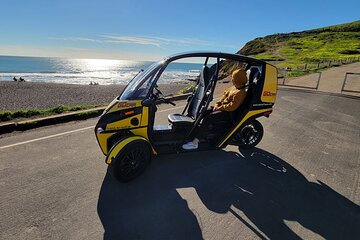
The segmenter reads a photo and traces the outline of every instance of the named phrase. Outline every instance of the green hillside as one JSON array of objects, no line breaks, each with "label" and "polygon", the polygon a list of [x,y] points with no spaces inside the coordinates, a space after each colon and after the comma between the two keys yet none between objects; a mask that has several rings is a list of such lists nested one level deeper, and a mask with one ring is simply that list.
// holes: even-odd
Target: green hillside
[{"label": "green hillside", "polygon": [[355,22],[316,29],[299,32],[286,33],[269,35],[264,37],[257,38],[247,43],[238,53],[264,60],[270,60],[277,61],[276,64],[279,67],[284,67],[299,68],[305,64],[315,64],[321,62],[340,60],[344,60],[350,58],[360,58],[360,21],[355,21]]}]

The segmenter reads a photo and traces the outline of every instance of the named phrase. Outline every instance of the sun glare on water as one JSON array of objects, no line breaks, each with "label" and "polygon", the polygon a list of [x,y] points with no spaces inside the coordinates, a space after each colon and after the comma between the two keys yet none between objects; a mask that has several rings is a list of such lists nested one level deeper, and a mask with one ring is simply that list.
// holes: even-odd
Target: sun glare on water
[{"label": "sun glare on water", "polygon": [[76,83],[83,84],[91,82],[95,82],[101,85],[114,84],[118,83],[125,84],[140,70],[137,69],[140,69],[139,62],[124,60],[95,59],[71,59],[69,64],[72,71],[77,72],[77,78],[72,78],[72,83]]},{"label": "sun glare on water", "polygon": [[118,60],[98,59],[82,59],[78,61],[82,66],[82,68],[89,70],[113,70],[117,68],[115,67],[119,67],[119,68],[130,63],[131,62]]}]

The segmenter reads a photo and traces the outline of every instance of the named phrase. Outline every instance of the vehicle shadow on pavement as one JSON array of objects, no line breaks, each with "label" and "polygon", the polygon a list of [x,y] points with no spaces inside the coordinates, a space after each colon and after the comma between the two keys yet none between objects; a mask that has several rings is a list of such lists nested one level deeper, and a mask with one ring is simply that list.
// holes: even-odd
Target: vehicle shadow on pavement
[{"label": "vehicle shadow on pavement", "polygon": [[[98,213],[105,230],[104,239],[203,239],[203,228],[211,229],[211,226],[205,226],[209,221],[201,221],[201,211],[188,208],[192,199],[184,199],[177,191],[182,188],[194,188],[204,207],[212,212],[221,214],[230,213],[239,220],[238,226],[246,228],[260,239],[294,239],[309,238],[304,231],[299,236],[285,222],[296,222],[306,229],[326,239],[360,239],[360,207],[338,193],[322,182],[309,182],[300,172],[284,161],[268,152],[255,148],[241,153],[221,151],[215,151],[163,156],[156,158],[144,174],[132,182],[126,184],[118,183],[107,174],[105,178],[100,192],[98,204]],[[240,210],[248,220],[240,216],[234,208]]]}]

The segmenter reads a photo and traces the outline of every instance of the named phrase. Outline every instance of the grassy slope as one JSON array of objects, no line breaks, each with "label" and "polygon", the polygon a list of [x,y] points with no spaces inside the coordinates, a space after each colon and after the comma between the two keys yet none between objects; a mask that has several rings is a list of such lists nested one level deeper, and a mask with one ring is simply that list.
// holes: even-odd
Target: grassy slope
[{"label": "grassy slope", "polygon": [[279,67],[286,67],[297,68],[304,65],[306,63],[315,63],[323,61],[338,60],[350,58],[356,58],[360,57],[360,21],[338,25],[317,29],[300,32],[296,32],[285,34],[276,34],[254,39],[246,44],[238,53],[266,60],[276,60],[280,62],[276,65]]}]

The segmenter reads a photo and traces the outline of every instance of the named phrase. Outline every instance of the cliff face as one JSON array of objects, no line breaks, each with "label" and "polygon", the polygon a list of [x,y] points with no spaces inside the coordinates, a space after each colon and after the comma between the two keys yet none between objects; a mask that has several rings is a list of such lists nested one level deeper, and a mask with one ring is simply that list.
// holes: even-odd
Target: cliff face
[{"label": "cliff face", "polygon": [[296,67],[305,63],[311,63],[334,60],[341,60],[351,58],[360,58],[360,21],[355,21],[355,22],[316,29],[298,32],[275,34],[257,38],[245,44],[245,46],[239,51],[237,53],[269,61],[278,61],[277,65],[280,67],[288,66],[292,67]]}]

